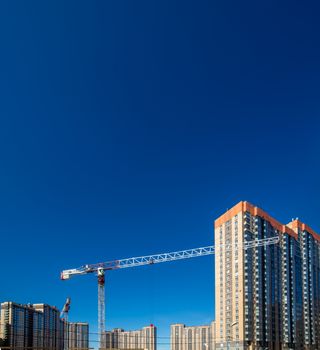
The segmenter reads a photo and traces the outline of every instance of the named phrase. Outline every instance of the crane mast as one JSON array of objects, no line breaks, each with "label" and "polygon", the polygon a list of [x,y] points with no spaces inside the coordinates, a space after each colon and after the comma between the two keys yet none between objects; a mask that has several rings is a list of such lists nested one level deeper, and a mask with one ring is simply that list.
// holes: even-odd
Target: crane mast
[{"label": "crane mast", "polygon": [[237,244],[233,243],[213,246],[215,245],[167,253],[136,257],[110,261],[94,264],[84,265],[78,268],[65,270],[61,271],[61,279],[66,280],[73,276],[95,273],[98,279],[98,323],[99,345],[102,349],[103,341],[103,333],[106,329],[105,324],[105,271],[148,265],[185,259],[210,255],[215,254],[215,248],[225,252],[235,249],[243,249],[245,250],[258,247],[273,245],[278,243],[280,239],[278,235],[274,237],[246,241]]},{"label": "crane mast", "polygon": [[103,333],[106,329],[105,324],[105,272],[103,268],[98,268],[97,270],[98,282],[98,333],[100,348],[102,348],[103,339],[102,338]]}]

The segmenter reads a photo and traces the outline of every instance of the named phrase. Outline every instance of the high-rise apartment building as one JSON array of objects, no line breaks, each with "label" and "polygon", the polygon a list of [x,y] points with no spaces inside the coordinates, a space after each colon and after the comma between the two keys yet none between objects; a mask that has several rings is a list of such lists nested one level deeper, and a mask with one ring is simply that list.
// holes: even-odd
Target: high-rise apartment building
[{"label": "high-rise apartment building", "polygon": [[[2,346],[6,347],[10,347],[17,350],[21,349],[22,350],[33,347],[35,335],[38,335],[39,340],[43,339],[41,329],[37,329],[36,325],[42,323],[42,314],[36,311],[29,305],[23,305],[12,302],[6,302],[1,304],[0,319],[0,337],[2,340]],[[34,319],[37,322],[34,324]]]},{"label": "high-rise apartment building", "polygon": [[1,304],[0,317],[0,345],[11,350],[89,350],[89,327],[87,323],[67,323],[60,318],[59,310],[55,307],[45,304],[32,304],[24,305],[12,302],[5,302]]},{"label": "high-rise apartment building", "polygon": [[189,326],[187,327],[183,324],[175,324],[171,325],[171,341],[170,339],[171,346],[171,350],[215,350],[215,343],[214,339],[215,333],[215,322],[212,322],[211,325],[201,326]]},{"label": "high-rise apartment building", "polygon": [[156,350],[157,334],[157,330],[154,325],[150,325],[139,330],[127,331],[120,328],[113,329],[112,331],[108,331],[104,332],[103,337],[103,349],[131,349],[152,350]]},{"label": "high-rise apartment building", "polygon": [[[298,248],[299,252],[299,260],[298,267],[295,278],[291,283],[295,283],[298,305],[297,313],[298,317],[297,319],[298,325],[297,325],[299,341],[304,343],[306,349],[320,349],[320,236],[308,226],[298,220],[294,220],[287,225],[296,233],[299,240]],[[295,300],[294,299],[290,301],[294,305]]]},{"label": "high-rise apartment building", "polygon": [[65,344],[66,342],[65,349],[66,350],[88,350],[89,348],[89,327],[88,323],[74,322],[69,322],[71,323],[66,323],[65,327],[66,331]]},{"label": "high-rise apartment building", "polygon": [[[296,219],[286,225],[282,224],[260,209],[247,202],[241,202],[229,210],[215,221],[215,243],[216,247],[215,262],[216,347],[222,349],[242,350],[247,349],[263,350],[268,349],[302,349],[314,350],[320,348],[320,238],[311,228]],[[278,235],[280,239],[279,244],[243,250],[242,242],[259,239],[270,238]],[[226,248],[232,243],[232,249]]]},{"label": "high-rise apartment building", "polygon": [[64,348],[65,329],[64,331],[65,322],[60,319],[60,311],[56,307],[45,304],[33,304],[32,307],[43,315],[43,347],[49,350],[60,350]]}]

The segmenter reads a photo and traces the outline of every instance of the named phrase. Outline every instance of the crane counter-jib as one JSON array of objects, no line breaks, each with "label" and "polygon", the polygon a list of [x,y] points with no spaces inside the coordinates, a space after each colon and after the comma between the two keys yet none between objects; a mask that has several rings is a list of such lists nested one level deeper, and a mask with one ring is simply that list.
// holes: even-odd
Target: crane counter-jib
[{"label": "crane counter-jib", "polygon": [[70,277],[78,275],[82,275],[95,272],[96,271],[94,271],[90,269],[81,268],[77,269],[71,269],[62,271],[60,276],[62,280],[66,280],[71,278]]}]

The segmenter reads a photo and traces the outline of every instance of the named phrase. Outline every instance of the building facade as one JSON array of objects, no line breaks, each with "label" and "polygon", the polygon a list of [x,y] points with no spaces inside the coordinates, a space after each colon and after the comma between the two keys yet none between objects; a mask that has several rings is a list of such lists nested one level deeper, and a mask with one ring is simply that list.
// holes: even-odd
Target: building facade
[{"label": "building facade", "polygon": [[297,291],[299,295],[299,311],[301,326],[299,323],[300,336],[306,349],[320,349],[320,264],[320,239],[317,233],[313,231],[310,227],[298,220],[294,220],[287,225],[293,229],[299,238],[300,260],[299,272],[302,277],[297,280]]},{"label": "building facade", "polygon": [[[237,350],[250,349],[280,349],[296,349],[307,350],[320,349],[320,253],[319,236],[310,228],[296,219],[286,225],[282,224],[260,209],[247,202],[241,202],[229,210],[215,221],[215,274],[216,332],[215,336],[217,348]],[[279,244],[273,245],[243,249],[242,242],[274,237],[279,237]]]},{"label": "building facade", "polygon": [[60,318],[60,313],[57,308],[46,304],[32,304],[24,305],[12,302],[5,302],[1,304],[0,317],[0,337],[1,341],[0,345],[11,350],[75,350],[87,350],[89,347],[89,327],[87,323],[70,323],[70,325]]},{"label": "building facade", "polygon": [[65,344],[65,350],[88,350],[89,348],[89,327],[88,323],[74,322],[68,322],[65,326],[66,331]]},{"label": "building facade", "polygon": [[215,350],[215,343],[214,339],[215,333],[215,322],[212,322],[211,325],[199,326],[186,326],[183,324],[175,324],[171,325],[171,335],[170,340],[171,350]]},{"label": "building facade", "polygon": [[127,331],[120,328],[116,328],[111,331],[106,331],[103,335],[103,349],[131,349],[152,350],[156,350],[157,346],[157,330],[154,325],[150,325],[139,330]]},{"label": "building facade", "polygon": [[32,307],[43,315],[43,338],[42,345],[45,349],[52,350],[59,350],[64,349],[64,344],[65,332],[64,328],[66,323],[60,319],[60,311],[56,307],[45,304],[33,304]]},{"label": "building facade", "polygon": [[[42,314],[37,312],[29,305],[22,305],[17,303],[11,302],[6,302],[1,304],[0,321],[0,337],[2,340],[2,346],[7,347],[11,347],[12,349],[23,350],[26,348],[31,348],[33,345],[35,333],[39,331],[33,326],[33,320],[36,319],[40,324],[42,321]],[[41,330],[39,334],[39,340],[42,336]]]}]

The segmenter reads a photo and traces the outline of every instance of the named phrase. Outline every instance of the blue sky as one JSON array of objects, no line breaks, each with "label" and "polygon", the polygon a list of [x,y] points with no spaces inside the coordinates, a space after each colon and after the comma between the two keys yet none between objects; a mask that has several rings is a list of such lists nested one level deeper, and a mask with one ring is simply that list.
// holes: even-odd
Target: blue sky
[{"label": "blue sky", "polygon": [[[319,102],[320,60],[318,3],[291,1],[115,1],[2,1],[0,5],[1,54],[0,59],[0,231],[1,301],[44,302],[62,307],[67,295],[72,297],[71,320],[90,321],[92,333],[96,331],[97,289],[94,276],[81,277],[65,282],[59,280],[60,270],[101,261],[208,245],[213,242],[213,220],[240,200],[248,200],[260,206],[284,223],[297,216],[320,232],[319,214]],[[193,325],[207,323],[214,318],[214,268],[212,256],[197,259],[113,272],[107,275],[107,327],[137,328],[152,323],[158,326],[160,337],[168,337],[170,323],[180,322]],[[162,348],[168,348],[169,338],[161,338]]]}]

